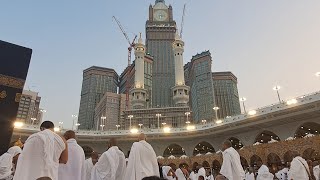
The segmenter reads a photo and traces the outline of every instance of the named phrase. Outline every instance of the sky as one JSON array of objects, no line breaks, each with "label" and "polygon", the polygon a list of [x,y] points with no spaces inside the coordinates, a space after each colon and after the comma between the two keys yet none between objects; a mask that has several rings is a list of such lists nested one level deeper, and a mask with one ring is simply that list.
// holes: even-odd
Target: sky
[{"label": "sky", "polygon": [[[185,43],[184,63],[189,62],[192,56],[206,50],[210,50],[213,58],[212,71],[232,71],[238,78],[239,97],[247,97],[246,109],[253,109],[278,102],[276,92],[272,90],[273,86],[281,85],[280,93],[281,99],[288,99],[320,90],[320,79],[315,76],[316,72],[320,71],[320,0],[303,1],[299,0],[271,0],[265,1],[243,0],[165,0],[173,6],[174,18],[180,28],[183,5],[187,3],[183,36]],[[67,128],[72,126],[72,114],[77,114],[79,110],[80,96],[82,81],[82,71],[92,65],[114,68],[120,75],[127,65],[127,42],[111,16],[116,16],[131,38],[140,32],[145,36],[145,23],[148,17],[148,8],[155,0],[97,0],[93,1],[83,0],[58,0],[52,1],[35,0],[31,1],[0,1],[0,39],[34,49],[25,88],[33,91],[37,91],[42,98],[40,107],[47,110],[43,120],[50,120],[56,123],[62,120]]]}]

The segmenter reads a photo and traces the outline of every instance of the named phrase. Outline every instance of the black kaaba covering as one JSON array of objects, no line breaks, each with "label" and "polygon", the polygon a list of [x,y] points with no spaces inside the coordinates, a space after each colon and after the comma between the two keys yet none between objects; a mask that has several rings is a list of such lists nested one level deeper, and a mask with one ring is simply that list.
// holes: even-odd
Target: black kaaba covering
[{"label": "black kaaba covering", "polygon": [[0,40],[0,155],[7,151],[11,138],[13,131],[13,125],[16,119],[17,113],[18,108],[21,95],[25,82],[30,62],[32,51],[32,49],[27,48],[6,42]]}]

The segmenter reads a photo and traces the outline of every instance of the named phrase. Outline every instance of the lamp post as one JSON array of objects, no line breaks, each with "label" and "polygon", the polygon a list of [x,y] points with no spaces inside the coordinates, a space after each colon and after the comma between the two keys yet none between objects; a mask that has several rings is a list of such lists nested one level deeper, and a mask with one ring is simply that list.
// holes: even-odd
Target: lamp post
[{"label": "lamp post", "polygon": [[141,124],[138,124],[141,130],[141,127],[144,125],[140,123]]},{"label": "lamp post", "polygon": [[117,131],[119,130],[120,125],[116,125]]},{"label": "lamp post", "polygon": [[218,113],[217,112],[220,108],[216,106],[214,107],[213,108],[214,112],[215,110],[215,118],[217,122],[218,119]]},{"label": "lamp post", "polygon": [[273,86],[273,91],[274,89],[277,93],[278,99],[279,99],[279,103],[281,103],[281,98],[280,97],[279,90],[282,88],[278,85],[277,84],[274,88]]},{"label": "lamp post", "polygon": [[205,120],[200,121],[204,124],[206,124],[207,121]]},{"label": "lamp post", "polygon": [[80,126],[80,124],[78,123],[74,124],[76,125],[76,130],[78,130],[78,126]]},{"label": "lamp post", "polygon": [[185,112],[185,114],[187,118],[187,119],[186,123],[189,124],[190,124],[189,118],[188,118],[190,114],[190,112]]},{"label": "lamp post", "polygon": [[103,127],[107,124],[105,123],[106,119],[106,116],[101,116],[101,120],[100,125],[103,125]]},{"label": "lamp post", "polygon": [[101,127],[101,131],[105,130],[104,129],[104,126],[106,125],[102,124],[99,126]]},{"label": "lamp post", "polygon": [[[72,115],[73,120],[72,129],[73,131],[74,129],[75,123],[75,119],[79,116],[75,115]],[[77,122],[77,124],[78,124],[78,123]]]},{"label": "lamp post", "polygon": [[131,129],[132,124],[131,120],[132,122],[133,115],[129,115],[128,117],[130,121],[129,120],[130,126],[129,124],[129,129]]},{"label": "lamp post", "polygon": [[63,122],[59,122],[59,126],[62,130],[63,128]]},{"label": "lamp post", "polygon": [[32,121],[32,125],[34,125],[34,121],[38,119],[35,118],[31,118]]},{"label": "lamp post", "polygon": [[158,129],[160,129],[160,119],[161,115],[162,114],[158,113],[156,115],[158,121],[157,125],[158,123]]},{"label": "lamp post", "polygon": [[246,115],[246,111],[245,104],[246,98],[245,97],[241,97],[243,98],[240,98],[240,103],[241,101],[243,106],[244,112]]}]

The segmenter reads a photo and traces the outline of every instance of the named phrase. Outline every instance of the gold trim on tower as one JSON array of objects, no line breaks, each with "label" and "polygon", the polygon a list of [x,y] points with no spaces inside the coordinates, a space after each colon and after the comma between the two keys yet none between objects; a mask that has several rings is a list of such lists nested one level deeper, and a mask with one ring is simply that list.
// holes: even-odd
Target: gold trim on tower
[{"label": "gold trim on tower", "polygon": [[25,81],[25,80],[13,77],[0,74],[0,85],[1,85],[5,86],[19,89],[23,89]]}]

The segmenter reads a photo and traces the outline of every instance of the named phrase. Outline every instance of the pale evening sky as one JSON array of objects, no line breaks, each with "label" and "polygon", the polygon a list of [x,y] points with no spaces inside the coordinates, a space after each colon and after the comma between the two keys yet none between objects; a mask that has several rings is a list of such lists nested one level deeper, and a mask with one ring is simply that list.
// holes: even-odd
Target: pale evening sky
[{"label": "pale evening sky", "polygon": [[[249,110],[277,102],[277,95],[271,88],[278,83],[282,87],[280,94],[282,98],[286,99],[313,92],[318,91],[320,87],[320,79],[315,76],[316,71],[320,71],[320,0],[303,1],[299,0],[270,0],[266,1],[246,0],[167,0],[166,3],[173,6],[174,18],[180,28],[183,4],[187,2],[187,8],[183,38],[186,44],[184,58],[185,63],[190,60],[192,56],[205,50],[210,50],[213,57],[213,71],[232,71],[238,78],[239,95],[247,98],[246,106]],[[47,110],[44,119],[56,122],[62,121],[70,128],[72,120],[71,115],[78,113],[83,70],[93,65],[113,68],[120,74],[126,66],[127,60],[127,43],[116,24],[112,19],[113,14],[119,19],[131,38],[141,31],[145,37],[145,22],[148,16],[148,7],[155,0],[101,0],[89,1],[85,0],[51,1],[33,0],[35,1],[1,1],[0,6],[0,39],[28,47],[33,49],[33,54],[25,89],[29,89],[39,92],[42,98],[41,107]]]}]

